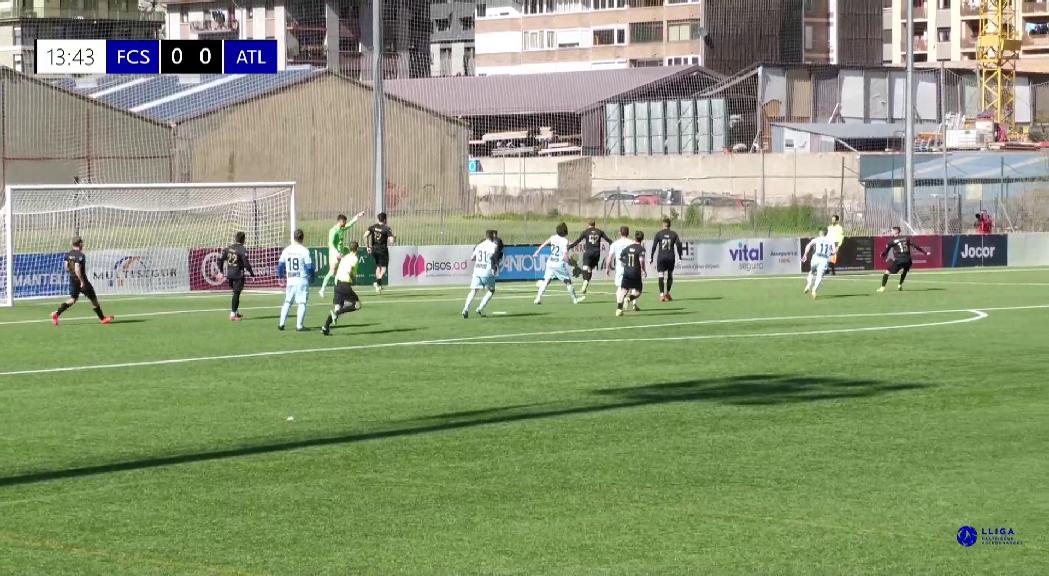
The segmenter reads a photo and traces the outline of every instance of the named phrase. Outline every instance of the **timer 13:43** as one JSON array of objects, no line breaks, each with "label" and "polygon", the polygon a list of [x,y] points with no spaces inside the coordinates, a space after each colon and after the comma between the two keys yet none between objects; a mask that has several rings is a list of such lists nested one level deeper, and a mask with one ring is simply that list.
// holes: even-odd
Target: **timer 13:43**
[{"label": "timer 13:43", "polygon": [[62,48],[53,48],[45,52],[49,58],[51,66],[93,66],[95,62],[95,53],[93,48],[85,48],[69,51]]}]

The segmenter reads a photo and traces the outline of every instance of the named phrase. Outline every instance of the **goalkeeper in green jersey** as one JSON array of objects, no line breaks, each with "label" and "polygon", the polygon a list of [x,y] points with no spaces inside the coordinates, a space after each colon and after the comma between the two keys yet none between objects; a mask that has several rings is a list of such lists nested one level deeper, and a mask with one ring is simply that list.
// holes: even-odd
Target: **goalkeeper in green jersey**
[{"label": "goalkeeper in green jersey", "polygon": [[348,253],[349,248],[345,242],[348,232],[352,226],[364,215],[363,211],[356,214],[352,220],[347,221],[347,216],[340,214],[337,218],[337,223],[328,231],[328,272],[322,282],[319,292],[319,296],[323,298],[329,281],[335,277],[339,262],[344,255]]}]

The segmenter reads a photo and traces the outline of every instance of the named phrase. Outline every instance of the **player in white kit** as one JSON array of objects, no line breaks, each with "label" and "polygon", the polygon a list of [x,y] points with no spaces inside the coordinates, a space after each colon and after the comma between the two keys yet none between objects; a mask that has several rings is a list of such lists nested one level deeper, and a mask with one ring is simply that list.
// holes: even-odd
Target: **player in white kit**
[{"label": "player in white kit", "polygon": [[803,252],[802,264],[808,259],[810,252],[812,253],[812,261],[805,288],[804,293],[810,294],[814,300],[817,296],[817,291],[828,268],[831,260],[837,252],[837,245],[832,239],[828,237],[826,229],[821,229],[818,236],[810,241]]},{"label": "player in white kit", "polygon": [[568,292],[574,304],[579,302],[572,281],[572,275],[567,263],[568,249],[568,229],[566,224],[562,222],[556,228],[556,234],[552,236],[541,245],[533,255],[534,259],[545,247],[550,246],[550,255],[547,259],[544,279],[540,282],[538,292],[534,304],[540,304],[545,291],[552,280],[557,279],[565,283]]},{"label": "player in white kit", "polygon": [[620,262],[620,258],[624,249],[634,243],[629,237],[630,233],[629,227],[625,226],[621,226],[619,230],[620,235],[618,239],[611,244],[609,250],[609,255],[606,266],[606,274],[610,273],[615,269],[615,287],[618,291],[622,286],[623,274],[624,270]]},{"label": "player in white kit", "polygon": [[284,330],[288,314],[293,302],[298,305],[296,327],[297,331],[305,331],[304,323],[309,297],[309,286],[315,275],[314,265],[309,250],[303,245],[304,235],[302,229],[296,229],[293,236],[294,242],[284,249],[279,258],[277,276],[286,278],[286,294],[281,310],[278,326],[279,330]]},{"label": "player in white kit", "polygon": [[495,242],[496,234],[494,230],[488,230],[484,241],[477,245],[473,252],[474,270],[470,290],[467,296],[462,313],[464,319],[469,318],[469,309],[478,290],[486,291],[476,312],[479,316],[484,317],[484,310],[494,295],[496,272],[494,265],[495,255],[499,247]]}]

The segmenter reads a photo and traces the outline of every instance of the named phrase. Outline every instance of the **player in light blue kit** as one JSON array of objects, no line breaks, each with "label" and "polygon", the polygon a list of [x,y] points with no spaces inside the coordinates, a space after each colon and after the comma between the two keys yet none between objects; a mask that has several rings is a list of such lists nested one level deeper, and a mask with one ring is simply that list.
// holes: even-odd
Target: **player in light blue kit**
[{"label": "player in light blue kit", "polygon": [[548,245],[551,249],[550,255],[547,259],[544,279],[540,282],[538,292],[534,304],[540,304],[544,293],[551,281],[556,279],[565,283],[568,292],[574,304],[579,303],[572,281],[572,275],[567,263],[568,249],[569,243],[567,239],[568,231],[567,225],[562,222],[556,226],[556,233],[544,242],[533,254],[533,258],[538,257],[539,253]]},{"label": "player in light blue kit", "polygon": [[298,305],[296,331],[305,331],[304,323],[309,297],[309,286],[315,276],[314,265],[309,250],[303,245],[304,235],[302,229],[296,229],[293,236],[294,242],[284,249],[279,259],[277,273],[278,277],[286,278],[286,294],[280,315],[278,329],[283,331],[293,301]]},{"label": "player in light blue kit", "polygon": [[812,253],[812,261],[805,288],[804,293],[809,294],[815,300],[817,296],[817,291],[828,268],[831,260],[835,255],[837,250],[837,244],[827,234],[827,229],[821,229],[818,236],[810,241],[803,252],[802,264],[808,259],[810,252]]},{"label": "player in light blue kit", "polygon": [[494,230],[487,230],[486,239],[476,246],[473,252],[472,259],[474,263],[474,269],[470,292],[467,297],[462,313],[464,319],[469,318],[469,309],[478,290],[485,290],[484,296],[476,312],[479,316],[484,317],[484,311],[494,294],[496,273],[494,266],[495,257],[498,247],[494,240],[496,236]]}]

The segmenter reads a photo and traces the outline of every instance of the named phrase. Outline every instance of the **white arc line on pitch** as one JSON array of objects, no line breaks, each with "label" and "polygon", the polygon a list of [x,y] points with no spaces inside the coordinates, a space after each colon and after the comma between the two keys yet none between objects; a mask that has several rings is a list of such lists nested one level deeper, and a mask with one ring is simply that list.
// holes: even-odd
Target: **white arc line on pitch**
[{"label": "white arc line on pitch", "polygon": [[780,337],[794,336],[825,335],[906,329],[943,326],[966,323],[981,320],[987,318],[988,314],[979,310],[969,310],[974,316],[961,319],[939,322],[884,326],[784,332],[739,334],[701,335],[666,337],[642,338],[632,338],[616,340],[603,339],[571,340],[487,341],[434,342],[420,345],[437,345],[446,346],[469,345],[523,345],[546,344],[588,344],[614,342],[642,342],[657,341],[661,342],[674,341]]},{"label": "white arc line on pitch", "polygon": [[[988,311],[1034,309],[1049,308],[1049,304],[1036,306],[943,310],[881,313],[815,315],[707,320],[658,324],[600,327],[581,329],[488,335],[469,337],[341,346],[335,347],[282,350],[212,356],[140,361],[134,362],[35,369],[0,372],[0,377],[111,369],[183,364],[210,361],[270,357],[307,353],[321,353],[431,345],[469,343],[474,342],[497,344],[496,340],[551,336],[566,334],[588,333],[624,330],[739,323],[774,322],[798,320],[856,318],[888,316],[910,316],[969,312],[975,316],[963,320],[970,321],[986,318]],[[957,320],[944,323],[930,323],[934,326],[961,322]],[[839,329],[859,332],[865,329]],[[880,330],[886,327],[872,327]]]}]

